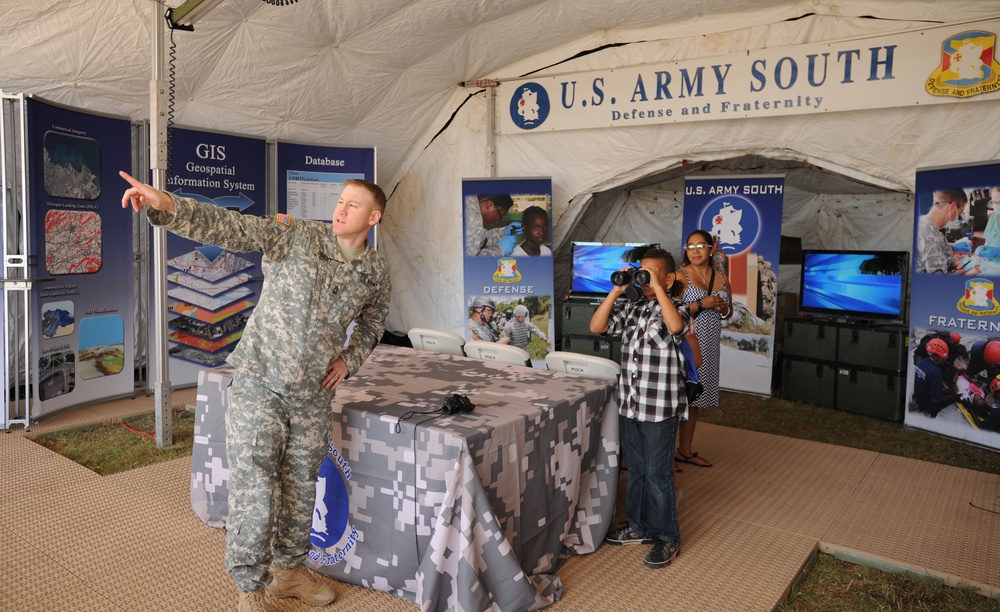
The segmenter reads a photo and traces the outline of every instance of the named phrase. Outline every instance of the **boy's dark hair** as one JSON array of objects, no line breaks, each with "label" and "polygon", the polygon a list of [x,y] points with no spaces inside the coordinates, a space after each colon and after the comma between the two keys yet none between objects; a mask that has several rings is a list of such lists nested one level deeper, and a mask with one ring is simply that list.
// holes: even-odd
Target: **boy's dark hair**
[{"label": "boy's dark hair", "polygon": [[[663,265],[663,270],[668,273],[672,273],[676,272],[676,265],[673,256],[667,251],[658,247],[653,247],[645,250],[642,255],[642,259],[655,259],[660,261]],[[674,282],[668,291],[668,295],[672,297],[679,297],[682,285],[680,283]]]},{"label": "boy's dark hair", "polygon": [[542,208],[536,205],[527,207],[522,213],[521,220],[523,226],[527,226],[532,220],[536,218],[544,220],[547,225],[549,217],[547,212]]}]

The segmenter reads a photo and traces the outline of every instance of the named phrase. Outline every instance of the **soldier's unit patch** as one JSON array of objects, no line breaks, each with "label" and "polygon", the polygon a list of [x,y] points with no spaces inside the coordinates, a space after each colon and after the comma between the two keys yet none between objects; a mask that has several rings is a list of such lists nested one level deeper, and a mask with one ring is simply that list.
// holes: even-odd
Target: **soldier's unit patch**
[{"label": "soldier's unit patch", "polygon": [[289,215],[282,213],[278,213],[276,216],[276,220],[277,222],[287,226],[290,226],[291,219]]}]

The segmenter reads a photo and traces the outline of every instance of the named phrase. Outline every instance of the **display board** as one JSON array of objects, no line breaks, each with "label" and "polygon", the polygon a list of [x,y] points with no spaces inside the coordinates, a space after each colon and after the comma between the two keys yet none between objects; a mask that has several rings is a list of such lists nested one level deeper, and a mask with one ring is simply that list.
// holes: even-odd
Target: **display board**
[{"label": "display board", "polygon": [[[749,176],[689,178],[685,181],[683,240],[697,229],[705,230],[717,240],[718,247],[728,256],[728,274],[731,285],[733,315],[722,323],[720,361],[720,388],[765,395],[771,394],[778,271],[784,187],[784,176]],[[711,348],[702,345],[702,354],[707,355]],[[699,316],[712,317],[714,313],[706,312]]]},{"label": "display board", "polygon": [[1000,344],[1000,305],[995,298],[995,285],[1000,276],[1000,179],[1000,163],[988,163],[917,170],[916,178],[915,213],[910,315],[910,365],[907,386],[908,403],[904,421],[906,425],[995,449],[1000,447]]},{"label": "display board", "polygon": [[492,178],[488,179],[464,179],[462,189],[464,217],[464,299],[468,315],[464,334],[466,339],[511,344],[527,350],[534,366],[544,368],[545,355],[554,347],[553,269],[551,212],[552,190],[550,178]]},{"label": "display board", "polygon": [[27,104],[30,202],[29,207],[31,277],[53,279],[36,283],[31,302],[31,356],[36,406],[31,417],[40,417],[60,409],[133,394],[135,386],[134,367],[132,218],[130,212],[121,210],[121,182],[117,171],[132,169],[132,129],[129,120],[104,116],[29,99]]},{"label": "display board", "polygon": [[[220,366],[237,345],[262,287],[261,253],[232,253],[216,246],[192,241],[167,232],[167,294],[170,383],[175,386],[189,386],[197,383],[199,370]],[[266,144],[264,140],[226,134],[171,127],[170,132],[170,165],[166,179],[167,190],[177,195],[251,215],[266,216]]]}]

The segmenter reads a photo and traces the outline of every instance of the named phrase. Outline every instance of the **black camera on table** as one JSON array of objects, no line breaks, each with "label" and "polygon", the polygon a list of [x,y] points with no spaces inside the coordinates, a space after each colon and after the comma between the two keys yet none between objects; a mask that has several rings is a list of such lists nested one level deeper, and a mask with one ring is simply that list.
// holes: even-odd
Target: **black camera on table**
[{"label": "black camera on table", "polygon": [[616,286],[626,286],[625,295],[628,300],[635,302],[640,300],[643,295],[641,286],[647,284],[650,280],[650,275],[648,271],[640,268],[626,268],[628,269],[612,272],[610,280]]},{"label": "black camera on table", "polygon": [[472,412],[475,406],[466,395],[453,394],[445,399],[441,411],[448,415],[463,414]]}]

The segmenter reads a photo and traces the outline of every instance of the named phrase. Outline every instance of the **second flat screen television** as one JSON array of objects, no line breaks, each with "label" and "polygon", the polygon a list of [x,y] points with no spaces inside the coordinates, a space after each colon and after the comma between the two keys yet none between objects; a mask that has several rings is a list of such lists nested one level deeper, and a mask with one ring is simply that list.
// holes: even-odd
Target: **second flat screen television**
[{"label": "second flat screen television", "polygon": [[906,297],[909,269],[909,254],[904,251],[852,251],[804,250],[802,263],[799,310],[802,314],[865,322],[906,323]]}]

